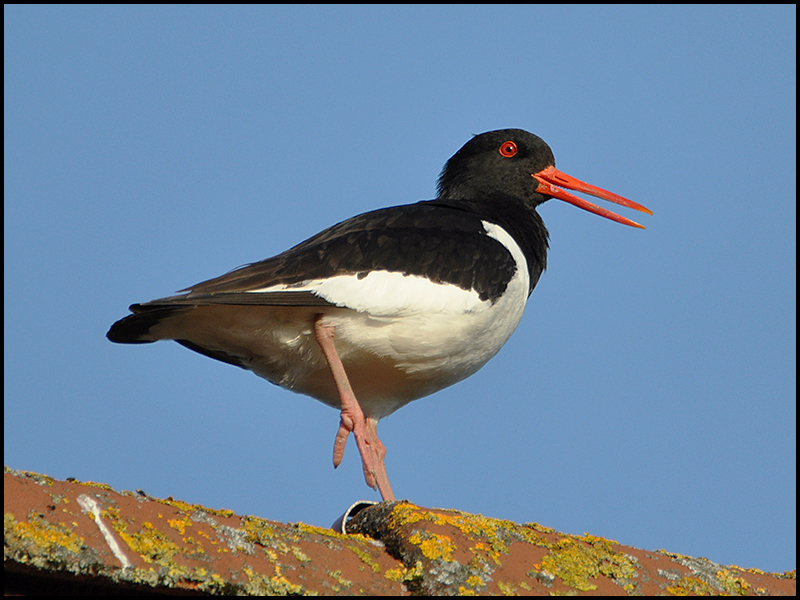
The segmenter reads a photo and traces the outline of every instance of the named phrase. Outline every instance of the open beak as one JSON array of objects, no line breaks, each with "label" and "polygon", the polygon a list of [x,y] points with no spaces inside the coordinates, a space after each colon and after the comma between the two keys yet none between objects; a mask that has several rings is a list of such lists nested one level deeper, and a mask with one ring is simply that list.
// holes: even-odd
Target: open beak
[{"label": "open beak", "polygon": [[539,184],[535,192],[562,200],[580,208],[622,224],[644,229],[642,225],[578,197],[560,188],[566,188],[588,194],[630,208],[652,215],[652,211],[632,201],[598,187],[585,183],[558,170],[553,165],[531,175]]}]

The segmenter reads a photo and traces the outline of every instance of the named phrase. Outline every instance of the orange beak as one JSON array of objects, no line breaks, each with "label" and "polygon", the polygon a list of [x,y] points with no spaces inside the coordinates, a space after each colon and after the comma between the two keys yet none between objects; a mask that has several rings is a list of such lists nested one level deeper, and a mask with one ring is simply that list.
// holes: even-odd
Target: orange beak
[{"label": "orange beak", "polygon": [[580,208],[622,224],[644,229],[642,225],[578,197],[560,188],[565,188],[585,193],[630,208],[652,215],[652,211],[632,201],[598,187],[585,183],[558,170],[553,165],[531,176],[539,183],[536,192],[562,200]]}]

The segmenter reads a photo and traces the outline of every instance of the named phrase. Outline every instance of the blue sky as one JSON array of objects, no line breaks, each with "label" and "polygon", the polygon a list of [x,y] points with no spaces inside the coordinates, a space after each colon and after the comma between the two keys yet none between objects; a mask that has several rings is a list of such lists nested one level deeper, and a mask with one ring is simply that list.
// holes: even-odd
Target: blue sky
[{"label": "blue sky", "polygon": [[509,126],[528,130],[548,141],[562,171],[646,205],[653,217],[620,210],[648,226],[645,232],[627,228],[554,200],[539,209],[552,235],[549,263],[515,335],[485,368],[467,381],[409,405],[380,423],[395,494],[424,506],[446,507],[608,537],[646,549],[663,549],[776,572],[796,567],[796,99],[794,6],[560,7],[514,5],[454,7],[122,7],[4,6],[5,465],[62,478],[75,477],[274,519],[328,526],[353,500],[379,498],[363,484],[358,455],[352,441],[338,471],[330,466],[337,412],[172,343],[121,347],[105,340],[106,329],[133,303],[158,298],[242,264],[274,255],[338,221],[367,210],[432,198],[442,164],[473,134]]}]

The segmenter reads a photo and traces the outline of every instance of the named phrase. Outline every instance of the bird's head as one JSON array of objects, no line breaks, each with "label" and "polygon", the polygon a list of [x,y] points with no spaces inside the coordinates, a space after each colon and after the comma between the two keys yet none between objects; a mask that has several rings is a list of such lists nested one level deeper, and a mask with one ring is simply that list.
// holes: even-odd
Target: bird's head
[{"label": "bird's head", "polygon": [[549,146],[540,137],[519,129],[504,129],[476,135],[469,141],[446,163],[438,182],[439,200],[470,200],[488,199],[501,196],[519,198],[531,203],[535,206],[551,198],[557,198],[593,213],[626,225],[643,228],[640,224],[598,206],[560,188],[565,188],[589,194],[629,208],[652,214],[649,209],[615,194],[583,182],[556,169],[554,156]]}]

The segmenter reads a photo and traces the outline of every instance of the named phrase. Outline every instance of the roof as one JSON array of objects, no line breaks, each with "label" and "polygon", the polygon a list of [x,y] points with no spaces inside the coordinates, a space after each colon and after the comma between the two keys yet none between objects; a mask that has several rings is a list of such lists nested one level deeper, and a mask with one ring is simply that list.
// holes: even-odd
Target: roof
[{"label": "roof", "polygon": [[797,573],[771,574],[663,551],[642,550],[592,535],[570,535],[533,523],[521,524],[450,510],[422,508],[406,502],[385,502],[364,508],[346,523],[347,535],[299,523],[282,523],[176,500],[152,498],[142,492],[116,491],[101,483],[56,480],[48,476],[6,468],[4,476],[4,572],[6,593],[145,593],[277,595],[314,594],[330,595],[489,594],[549,595],[554,593],[603,594],[687,594],[795,595]]}]

